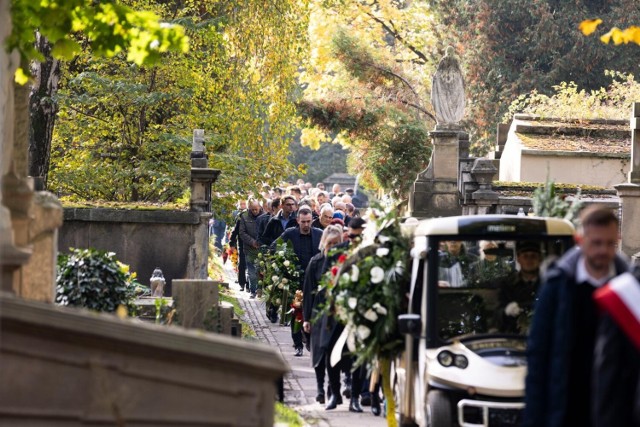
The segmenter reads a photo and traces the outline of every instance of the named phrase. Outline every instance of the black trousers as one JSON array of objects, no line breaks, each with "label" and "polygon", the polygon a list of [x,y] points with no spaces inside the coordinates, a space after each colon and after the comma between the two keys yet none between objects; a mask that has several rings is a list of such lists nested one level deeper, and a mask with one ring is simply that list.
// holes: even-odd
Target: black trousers
[{"label": "black trousers", "polygon": [[247,285],[246,274],[246,269],[247,269],[244,251],[240,246],[238,249],[238,283],[241,288],[243,288]]},{"label": "black trousers", "polygon": [[303,348],[303,341],[302,336],[303,334],[302,327],[296,332],[294,332],[294,328],[296,323],[295,319],[292,318],[290,323],[291,331],[291,336],[294,344],[294,348],[299,349]]}]

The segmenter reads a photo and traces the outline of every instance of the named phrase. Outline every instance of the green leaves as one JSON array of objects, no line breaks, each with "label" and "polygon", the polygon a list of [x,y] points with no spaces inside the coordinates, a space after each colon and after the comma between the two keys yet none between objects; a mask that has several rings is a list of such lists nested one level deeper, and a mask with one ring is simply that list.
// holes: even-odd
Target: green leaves
[{"label": "green leaves", "polygon": [[[306,44],[306,3],[292,0],[278,2],[277,7],[252,0],[193,3],[173,2],[140,2],[131,0],[129,4],[140,4],[164,18],[181,23],[192,48],[187,52],[171,50],[177,33],[159,21],[142,29],[141,22],[147,22],[151,15],[125,13],[124,17],[137,29],[129,37],[137,38],[127,52],[116,53],[109,59],[96,59],[88,49],[67,66],[68,80],[60,83],[62,104],[55,132],[50,187],[77,199],[173,201],[181,197],[188,186],[190,141],[193,129],[204,128],[210,167],[220,169],[222,173],[214,189],[222,193],[231,193],[240,190],[258,192],[266,175],[275,184],[276,179],[289,175],[294,169],[287,159],[289,143],[295,134],[297,119],[293,105],[298,84],[296,78]],[[123,17],[121,8],[101,8],[96,17],[98,29]],[[157,57],[154,67],[131,65],[132,56],[143,55],[145,63]],[[124,37],[125,25],[111,25],[113,37]],[[105,43],[99,47],[107,56],[117,51],[108,49],[114,44]],[[216,202],[231,205],[235,200],[216,198]]]},{"label": "green leaves", "polygon": [[61,254],[58,258],[58,272],[56,280],[56,304],[78,306],[98,311],[115,312],[120,305],[125,306],[130,314],[135,313],[134,301],[137,295],[147,290],[135,280],[135,273],[129,273],[129,267],[116,260],[115,254],[93,249],[73,249],[70,255]]},{"label": "green leaves", "polygon": [[68,60],[80,52],[80,46],[74,38],[80,32],[84,34],[94,54],[111,58],[123,50],[129,49],[128,59],[138,65],[152,64],[158,60],[160,53],[171,51],[184,52],[188,51],[188,39],[181,27],[160,22],[158,16],[149,12],[132,10],[128,7],[113,1],[105,1],[95,4],[87,0],[51,0],[47,1],[31,0],[12,0],[11,6],[13,31],[7,42],[9,49],[17,48],[24,60],[42,59],[33,46],[36,29],[55,46],[52,52],[55,57]]},{"label": "green leaves", "polygon": [[532,200],[533,208],[535,215],[543,217],[557,217],[566,219],[576,224],[578,219],[578,215],[583,203],[579,200],[581,192],[579,187],[573,200],[569,202],[563,197],[557,194],[554,182],[548,178],[546,184],[535,189]]}]

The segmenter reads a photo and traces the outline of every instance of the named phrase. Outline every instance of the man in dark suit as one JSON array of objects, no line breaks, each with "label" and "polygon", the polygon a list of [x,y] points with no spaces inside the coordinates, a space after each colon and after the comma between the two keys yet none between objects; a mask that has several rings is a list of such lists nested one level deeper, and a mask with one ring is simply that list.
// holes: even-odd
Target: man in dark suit
[{"label": "man in dark suit", "polygon": [[[298,260],[298,268],[304,273],[312,257],[319,253],[319,246],[322,235],[322,230],[311,227],[312,219],[312,212],[309,207],[304,206],[299,211],[296,218],[299,227],[289,228],[282,233],[281,237],[283,241],[291,241]],[[294,332],[294,326],[292,321],[292,337],[296,351],[295,356],[302,356],[303,350],[302,331]],[[270,249],[275,251],[276,245],[275,240],[271,245]],[[300,277],[305,277],[303,273]]]}]

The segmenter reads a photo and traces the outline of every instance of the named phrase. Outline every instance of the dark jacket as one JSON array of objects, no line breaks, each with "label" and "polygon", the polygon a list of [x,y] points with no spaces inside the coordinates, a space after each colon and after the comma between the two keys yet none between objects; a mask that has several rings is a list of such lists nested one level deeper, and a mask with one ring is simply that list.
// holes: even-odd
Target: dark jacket
[{"label": "dark jacket", "polygon": [[[259,240],[262,235],[263,235],[267,225],[272,216],[270,213],[267,212],[262,214],[257,218],[258,228],[258,232]],[[262,241],[259,243],[264,244]]]},{"label": "dark jacket", "polygon": [[254,216],[248,209],[240,214],[238,218],[239,226],[239,239],[243,242],[245,251],[251,251],[256,252],[258,249],[253,247],[256,242],[259,246],[258,236],[258,225],[257,220],[260,214],[258,216]]},{"label": "dark jacket", "polygon": [[325,229],[325,226],[322,225],[319,218],[315,218],[312,223],[312,227],[314,227],[323,230]]},{"label": "dark jacket", "polygon": [[281,219],[283,218],[282,209],[276,215],[271,217],[268,222],[265,228],[264,232],[259,238],[260,242],[264,245],[270,246],[277,238],[281,236],[285,229],[292,227],[297,227],[297,222],[294,214],[291,215],[289,220],[284,228],[282,226]]},{"label": "dark jacket", "polygon": [[[571,387],[569,380],[570,365],[577,362],[570,360],[571,346],[576,331],[572,328],[577,284],[575,278],[578,261],[581,255],[580,249],[576,246],[550,266],[539,294],[527,346],[528,371],[526,378],[525,408],[523,420],[523,427],[562,427],[571,424],[571,418],[575,414],[567,414],[568,397]],[[620,257],[615,257],[616,275],[628,270],[627,262]],[[589,411],[589,402],[585,402],[584,411]],[[584,356],[591,359],[591,353]]]},{"label": "dark jacket", "polygon": [[244,247],[243,241],[239,238],[240,226],[240,214],[245,211],[241,211],[238,215],[234,217],[234,226],[230,234],[229,243],[231,247],[237,247],[238,252],[242,252]]},{"label": "dark jacket", "polygon": [[326,293],[323,287],[320,291],[318,288],[320,281],[328,266],[325,255],[322,252],[315,255],[310,261],[305,272],[303,288],[303,317],[304,321],[311,322],[310,348],[312,357],[312,364],[315,368],[320,363],[325,352],[327,343],[324,343],[322,339],[322,319],[317,317],[321,307],[326,303]]},{"label": "dark jacket", "polygon": [[[623,426],[640,427],[640,349],[636,347],[614,320],[606,312],[600,321],[596,338],[594,357],[593,386],[593,410],[592,415],[595,427]],[[640,269],[636,269],[634,276],[640,281]],[[640,304],[640,300],[635,303]]]},{"label": "dark jacket", "polygon": [[[310,257],[306,258],[303,255],[302,246],[299,228],[289,228],[280,236],[283,241],[292,241],[293,249],[298,258],[299,266],[302,271],[305,271],[312,257],[318,254],[320,241],[323,231],[312,227],[311,232],[312,252]],[[275,241],[270,245],[270,250],[275,251]]]}]

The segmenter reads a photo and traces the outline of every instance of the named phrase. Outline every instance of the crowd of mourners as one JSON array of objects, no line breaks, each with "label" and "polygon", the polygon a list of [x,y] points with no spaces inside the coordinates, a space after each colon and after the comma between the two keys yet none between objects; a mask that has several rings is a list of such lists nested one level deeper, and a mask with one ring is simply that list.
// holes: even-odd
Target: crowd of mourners
[{"label": "crowd of mourners", "polygon": [[[381,414],[380,384],[372,384],[364,367],[353,369],[353,357],[346,355],[333,367],[329,362],[329,356],[344,327],[331,316],[323,315],[320,308],[325,304],[325,294],[322,288],[322,277],[336,261],[337,257],[331,249],[341,246],[345,249],[360,242],[360,236],[367,222],[360,216],[360,210],[369,203],[366,195],[348,188],[343,192],[339,184],[334,184],[330,191],[326,191],[324,184],[319,183],[315,186],[300,181],[295,185],[270,188],[265,186],[260,197],[248,197],[238,203],[234,216],[234,223],[227,228],[229,232],[217,222],[212,223],[211,231],[216,237],[216,246],[221,249],[225,237],[231,247],[238,248],[238,283],[241,290],[249,293],[251,298],[259,298],[262,294],[260,275],[260,254],[267,250],[274,251],[278,241],[290,241],[296,255],[301,281],[296,286],[304,292],[301,314],[302,328],[294,328],[295,318],[289,319],[295,356],[300,357],[304,355],[304,347],[311,353],[311,362],[315,371],[317,383],[316,401],[325,405],[328,411],[343,403],[342,397],[349,399],[349,410],[353,412],[363,412],[362,406],[370,406],[374,415]],[[273,322],[277,321],[272,310],[267,313]],[[325,392],[325,377],[328,382]]]}]

